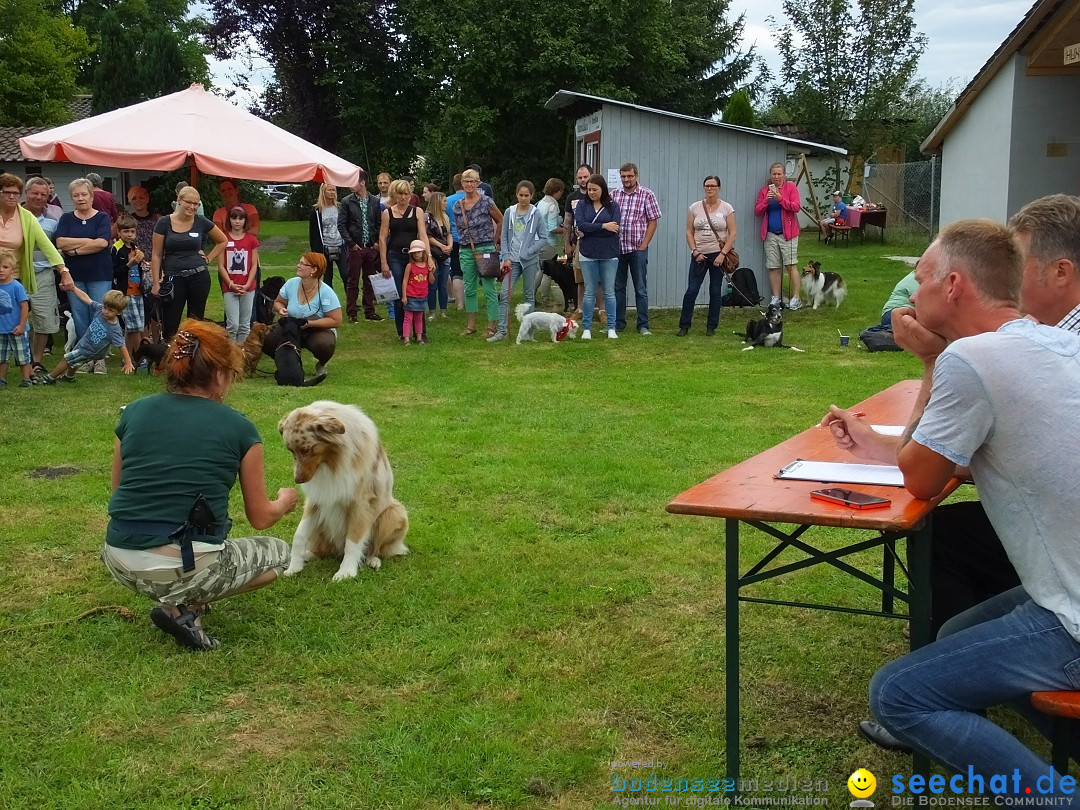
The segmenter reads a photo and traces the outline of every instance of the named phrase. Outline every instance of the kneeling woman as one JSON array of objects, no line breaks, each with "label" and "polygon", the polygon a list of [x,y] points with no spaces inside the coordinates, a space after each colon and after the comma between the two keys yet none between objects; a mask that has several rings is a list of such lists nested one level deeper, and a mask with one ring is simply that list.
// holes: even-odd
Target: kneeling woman
[{"label": "kneeling woman", "polygon": [[[268,585],[288,566],[290,550],[286,542],[267,536],[229,538],[229,494],[239,475],[247,520],[257,530],[269,528],[296,506],[297,494],[294,488],[280,488],[274,500],[267,497],[262,442],[254,423],[222,402],[243,366],[242,354],[223,328],[212,322],[185,320],[172,341],[163,365],[168,393],[147,396],[126,407],[115,432],[109,523],[102,560],[117,582],[159,603],[149,613],[153,623],[183,646],[198,650],[215,650],[220,644],[202,628],[201,618],[213,601]],[[168,448],[162,445],[162,426],[167,426]]]},{"label": "kneeling woman", "polygon": [[[335,352],[337,335],[336,328],[342,324],[342,311],[340,302],[334,290],[321,280],[326,269],[326,256],[317,252],[308,252],[303,254],[296,267],[296,276],[283,285],[274,303],[274,311],[279,316],[306,319],[307,323],[302,328],[303,339],[301,348],[310,351],[316,360],[315,374],[325,373],[325,367]],[[264,354],[273,357],[283,337],[281,325],[277,323],[267,334],[263,347]]]}]

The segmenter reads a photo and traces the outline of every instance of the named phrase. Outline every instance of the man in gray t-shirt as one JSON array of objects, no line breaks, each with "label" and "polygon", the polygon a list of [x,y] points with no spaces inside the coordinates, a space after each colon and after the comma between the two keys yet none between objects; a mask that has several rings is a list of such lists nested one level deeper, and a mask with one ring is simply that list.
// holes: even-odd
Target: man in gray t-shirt
[{"label": "man in gray t-shirt", "polygon": [[[1020,248],[1009,229],[983,219],[949,225],[925,252],[915,273],[920,285],[912,300],[917,310],[895,309],[893,323],[898,342],[924,362],[923,386],[908,429],[900,440],[880,437],[852,413],[835,408],[824,418],[840,445],[863,458],[900,465],[908,489],[918,497],[932,498],[967,467],[983,498],[987,514],[1019,576],[1021,585],[968,610],[942,628],[937,641],[883,667],[870,682],[871,707],[879,722],[900,741],[955,770],[990,775],[1020,773],[1019,781],[1008,780],[1008,790],[1021,790],[1046,774],[1046,763],[986,717],[983,710],[1006,701],[1025,701],[1032,691],[1080,689],[1080,593],[1080,556],[1076,552],[1080,514],[1080,490],[1070,474],[1080,453],[1080,434],[1062,423],[1062,416],[1080,410],[1080,338],[1066,331],[1020,319],[1018,303],[1025,262]],[[1055,775],[1046,795],[1061,795],[1060,783]]]}]

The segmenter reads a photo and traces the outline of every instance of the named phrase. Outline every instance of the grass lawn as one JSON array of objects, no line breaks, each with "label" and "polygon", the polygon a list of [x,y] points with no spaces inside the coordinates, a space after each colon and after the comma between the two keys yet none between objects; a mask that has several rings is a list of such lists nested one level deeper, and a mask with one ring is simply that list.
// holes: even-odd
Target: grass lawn
[{"label": "grass lawn", "polygon": [[[814,423],[830,402],[850,404],[921,370],[907,354],[868,354],[853,337],[879,318],[882,302],[907,267],[882,256],[918,254],[920,247],[876,243],[826,249],[809,236],[801,255],[843,274],[851,291],[841,310],[801,311],[787,315],[785,340],[807,351],[742,350],[736,336],[752,313],[726,309],[717,336],[705,339],[703,309],[689,338],[676,339],[677,311],[654,312],[652,337],[517,345],[459,338],[464,312],[430,323],[431,346],[402,348],[389,321],[344,326],[328,381],[316,390],[277,388],[270,376],[242,382],[229,403],[255,420],[266,442],[269,488],[291,484],[291,463],[275,428],[286,411],[320,397],[360,405],[377,423],[397,476],[397,495],[410,511],[412,555],[344,583],[330,582],[337,561],[311,562],[301,575],[220,605],[207,622],[224,646],[216,654],[187,654],[149,623],[149,603],[112,582],[97,558],[106,524],[112,433],[121,404],[162,389],[160,378],[122,376],[111,359],[109,376],[81,375],[75,385],[2,390],[5,505],[0,516],[0,808],[587,808],[611,805],[613,776],[718,779],[724,776],[722,522],[665,513],[674,494]],[[900,622],[750,604],[743,609],[743,768],[747,777],[828,779],[830,804],[850,802],[844,782],[856,767],[870,768],[884,788],[891,773],[908,773],[911,761],[862,744],[853,727],[866,713],[866,682],[876,667],[905,649]],[[767,586],[771,595],[872,607],[874,596],[849,576],[811,569]],[[307,223],[265,223],[263,265],[288,275],[306,239]],[[112,614],[41,628],[23,626],[68,619],[96,605],[132,608],[134,624]],[[237,486],[232,505],[236,533],[248,533]],[[269,532],[291,540],[299,509]],[[663,770],[611,766],[626,760],[661,760]],[[161,425],[161,452],[169,453],[169,426]],[[837,328],[853,336],[849,347],[838,347]]]}]

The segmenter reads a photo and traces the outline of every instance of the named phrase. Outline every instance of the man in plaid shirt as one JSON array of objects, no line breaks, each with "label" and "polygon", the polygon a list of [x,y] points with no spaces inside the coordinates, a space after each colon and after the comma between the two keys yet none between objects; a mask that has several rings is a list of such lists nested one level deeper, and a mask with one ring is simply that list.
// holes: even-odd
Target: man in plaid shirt
[{"label": "man in plaid shirt", "polygon": [[[621,209],[620,232],[620,254],[615,281],[616,310],[614,328],[621,333],[626,327],[626,293],[628,272],[634,286],[637,312],[637,326],[639,334],[650,335],[649,326],[647,279],[648,246],[655,233],[659,219],[662,215],[654,193],[638,183],[638,167],[633,163],[624,163],[619,170],[623,189],[611,189],[611,198]],[[612,314],[608,313],[609,328]]]}]

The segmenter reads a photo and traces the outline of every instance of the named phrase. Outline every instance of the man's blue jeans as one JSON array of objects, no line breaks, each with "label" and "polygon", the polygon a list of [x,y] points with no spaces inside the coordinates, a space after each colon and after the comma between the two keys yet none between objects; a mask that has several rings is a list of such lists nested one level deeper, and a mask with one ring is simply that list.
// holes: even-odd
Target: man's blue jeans
[{"label": "man's blue jeans", "polygon": [[[873,676],[870,686],[870,706],[876,718],[898,738],[966,778],[969,766],[988,783],[994,774],[1008,775],[1008,792],[1014,793],[1013,769],[1020,771],[1020,794],[1028,786],[1037,797],[1036,780],[1053,773],[1051,766],[1006,731],[982,715],[983,709],[1011,702],[1046,732],[1049,719],[1034,715],[1027,702],[1032,691],[1080,690],[1080,644],[1066,631],[1058,617],[1034,603],[1020,586],[982,603],[950,620],[942,628],[936,641],[884,666]],[[1057,790],[1059,776],[1055,773],[1053,785]]]},{"label": "man's blue jeans", "polygon": [[615,289],[616,309],[615,330],[622,332],[626,327],[626,291],[628,273],[634,286],[638,330],[649,328],[647,276],[648,253],[647,249],[619,255],[614,285]]}]

